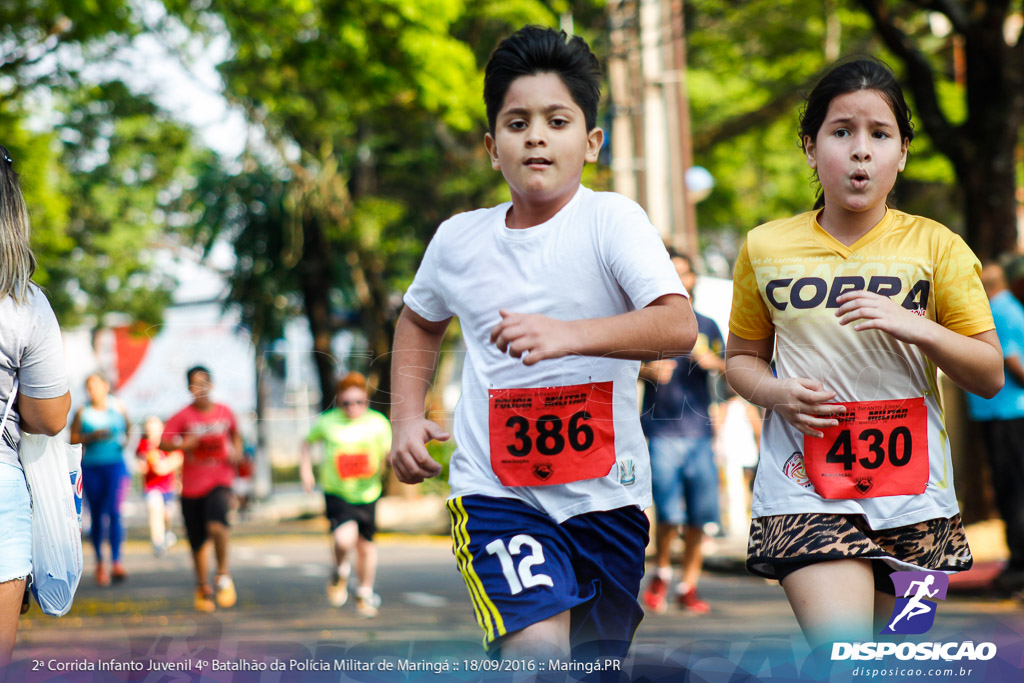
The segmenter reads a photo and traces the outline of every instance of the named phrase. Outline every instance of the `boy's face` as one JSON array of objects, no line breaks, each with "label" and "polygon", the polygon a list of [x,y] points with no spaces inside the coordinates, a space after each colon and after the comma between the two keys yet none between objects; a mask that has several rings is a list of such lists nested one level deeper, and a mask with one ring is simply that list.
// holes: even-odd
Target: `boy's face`
[{"label": "boy's face", "polygon": [[578,188],[584,163],[596,161],[603,141],[603,132],[599,127],[587,132],[584,113],[575,101],[559,76],[554,73],[541,73],[517,78],[511,83],[495,122],[495,133],[485,135],[485,144],[495,170],[500,170],[508,183],[514,200],[538,204],[552,203],[571,198]]},{"label": "boy's face", "polygon": [[213,386],[212,380],[209,375],[201,371],[193,372],[189,380],[189,384],[188,388],[195,402],[204,402],[209,401]]}]

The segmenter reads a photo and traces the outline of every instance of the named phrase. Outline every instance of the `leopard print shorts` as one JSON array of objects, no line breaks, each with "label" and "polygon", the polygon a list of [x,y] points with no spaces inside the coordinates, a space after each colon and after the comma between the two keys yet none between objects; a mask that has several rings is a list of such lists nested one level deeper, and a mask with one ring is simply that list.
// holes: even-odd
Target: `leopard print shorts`
[{"label": "leopard print shorts", "polygon": [[949,518],[937,518],[906,526],[877,530],[871,529],[863,516],[813,513],[755,517],[751,523],[746,566],[751,573],[771,579],[777,578],[776,565],[856,558],[883,560],[893,569],[902,570],[922,569],[952,572],[968,570],[973,562],[960,515]]}]

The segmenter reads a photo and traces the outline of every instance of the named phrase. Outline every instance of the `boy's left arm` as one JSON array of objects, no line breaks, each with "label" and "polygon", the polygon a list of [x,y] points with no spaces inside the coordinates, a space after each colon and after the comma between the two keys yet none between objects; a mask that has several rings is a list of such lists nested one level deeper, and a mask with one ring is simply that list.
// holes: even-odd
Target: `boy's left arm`
[{"label": "boy's left arm", "polygon": [[651,360],[684,355],[692,350],[697,334],[697,324],[688,298],[679,294],[666,294],[656,299],[644,308],[608,317],[565,321],[538,314],[525,314],[499,310],[503,320],[491,331],[490,339],[501,351],[523,360],[524,365],[531,365],[543,360],[572,355],[579,355],[636,360]]}]

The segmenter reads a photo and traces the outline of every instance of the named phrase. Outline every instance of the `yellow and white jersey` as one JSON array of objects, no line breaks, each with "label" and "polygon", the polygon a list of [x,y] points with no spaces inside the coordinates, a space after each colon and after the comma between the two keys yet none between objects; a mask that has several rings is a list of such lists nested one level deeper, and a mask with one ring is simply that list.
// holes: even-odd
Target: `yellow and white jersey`
[{"label": "yellow and white jersey", "polygon": [[959,236],[935,221],[889,209],[881,221],[851,246],[845,246],[818,225],[815,211],[761,225],[750,232],[736,262],[730,332],[747,340],[760,340],[775,335],[775,371],[779,378],[799,377],[816,379],[837,394],[836,402],[923,399],[927,409],[928,481],[923,494],[824,500],[811,486],[803,466],[804,436],[771,410],[766,415],[753,500],[753,516],[814,512],[865,514],[872,528],[889,528],[957,514],[949,449],[936,378],[937,368],[916,346],[903,343],[878,330],[855,331],[852,324],[841,326],[835,314],[841,293],[862,288],[890,297],[900,305],[967,337],[995,328],[980,277],[980,262]]}]

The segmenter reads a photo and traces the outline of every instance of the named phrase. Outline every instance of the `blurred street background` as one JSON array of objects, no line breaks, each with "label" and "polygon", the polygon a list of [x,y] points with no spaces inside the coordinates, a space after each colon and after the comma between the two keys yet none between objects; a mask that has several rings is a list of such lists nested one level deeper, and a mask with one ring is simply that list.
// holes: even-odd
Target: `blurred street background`
[{"label": "blurred street background", "polygon": [[[261,656],[403,647],[480,659],[480,635],[446,538],[445,477],[411,488],[389,478],[381,508],[380,616],[369,621],[325,603],[328,551],[321,497],[299,491],[299,445],[320,412],[332,406],[334,380],[351,369],[369,376],[373,407],[388,412],[391,339],[404,292],[437,225],[452,214],[505,201],[509,191],[483,152],[482,68],[498,40],[527,22],[555,26],[584,37],[601,59],[605,74],[600,120],[608,142],[582,180],[591,188],[621,192],[643,205],[669,245],[695,256],[698,308],[727,330],[732,266],[747,230],[765,221],[811,208],[816,190],[795,133],[803,95],[835,59],[872,54],[891,64],[910,100],[916,132],[907,169],[893,192],[896,207],[950,225],[983,260],[1001,259],[1017,296],[1024,297],[1023,221],[1024,15],[1020,2],[859,0],[7,0],[0,4],[0,141],[10,150],[28,202],[37,272],[62,326],[74,408],[84,405],[86,375],[102,371],[127,409],[131,427],[125,453],[130,464],[146,416],[166,418],[189,402],[184,369],[199,363],[212,369],[216,398],[238,414],[251,470],[244,479],[252,505],[235,525],[232,555],[239,605],[207,616],[193,612],[189,552],[181,539],[165,558],[154,557],[146,538],[138,476],[126,498],[128,582],[102,589],[94,585],[89,545],[83,582],[71,613],[58,621],[33,608],[20,622],[14,680],[83,680],[79,674],[30,669],[49,660]],[[702,591],[713,611],[697,618],[677,610],[647,617],[636,638],[636,657],[654,662],[648,680],[675,680],[698,661],[699,680],[733,681],[745,652],[768,648],[791,653],[744,675],[785,680],[803,641],[780,589],[741,570],[748,522],[746,481],[737,453],[718,452],[725,523],[709,544]],[[978,429],[966,417],[962,392],[947,384],[944,397],[960,504],[978,566],[956,579],[929,638],[1006,639],[999,656],[1018,674],[1024,666],[1020,600],[991,586],[1007,555]],[[451,327],[428,406],[433,419],[447,424],[458,398],[463,349],[457,324]],[[216,680],[300,680],[297,670],[286,675],[227,673]],[[194,680],[195,673],[133,672],[134,680]],[[84,674],[86,680],[122,680],[128,673]],[[431,447],[444,464],[454,444]]]}]

